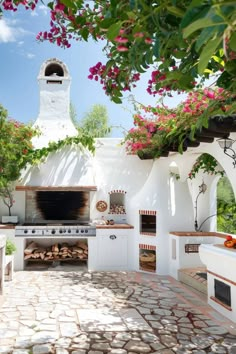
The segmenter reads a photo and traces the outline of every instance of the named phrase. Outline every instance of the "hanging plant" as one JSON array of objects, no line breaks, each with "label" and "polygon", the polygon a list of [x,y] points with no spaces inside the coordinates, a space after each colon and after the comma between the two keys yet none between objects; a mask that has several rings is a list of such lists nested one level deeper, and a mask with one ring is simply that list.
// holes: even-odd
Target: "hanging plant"
[{"label": "hanging plant", "polygon": [[189,174],[188,173],[188,178],[191,179],[195,178],[199,171],[201,170],[205,173],[213,175],[219,175],[222,177],[223,177],[225,172],[219,169],[219,166],[217,161],[213,156],[206,153],[205,153],[198,157],[198,158],[194,164]]}]

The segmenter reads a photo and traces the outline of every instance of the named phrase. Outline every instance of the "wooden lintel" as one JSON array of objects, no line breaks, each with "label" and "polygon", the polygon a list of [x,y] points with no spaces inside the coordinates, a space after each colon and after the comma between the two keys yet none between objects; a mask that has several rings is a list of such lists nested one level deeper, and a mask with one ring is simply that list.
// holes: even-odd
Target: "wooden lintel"
[{"label": "wooden lintel", "polygon": [[95,186],[30,186],[27,185],[23,186],[16,186],[15,190],[18,191],[97,191],[97,187]]}]

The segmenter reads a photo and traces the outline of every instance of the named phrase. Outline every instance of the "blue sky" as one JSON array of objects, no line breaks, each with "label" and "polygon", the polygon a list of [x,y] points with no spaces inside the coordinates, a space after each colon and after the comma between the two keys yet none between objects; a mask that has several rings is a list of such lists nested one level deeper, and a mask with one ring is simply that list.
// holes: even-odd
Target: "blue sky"
[{"label": "blue sky", "polygon": [[[89,67],[94,65],[99,61],[105,63],[105,57],[102,52],[102,43],[96,43],[92,41],[88,43],[82,42],[74,42],[71,48],[67,49],[62,49],[54,45],[47,42],[41,43],[37,43],[35,37],[39,31],[49,29],[49,13],[47,9],[44,5],[39,5],[34,12],[22,9],[15,12],[5,12],[0,22],[0,103],[8,110],[9,116],[19,121],[27,123],[34,122],[37,117],[39,110],[39,92],[37,78],[41,64],[46,60],[50,58],[57,58],[62,61],[67,65],[72,79],[71,86],[71,101],[76,110],[78,119],[83,118],[84,114],[90,110],[93,104],[104,104],[107,108],[111,126],[121,126],[126,130],[132,126],[132,106],[129,102],[128,98],[124,99],[123,104],[119,105],[111,102],[102,89],[102,87],[99,83],[87,79],[89,72]],[[137,101],[146,104],[154,105],[157,100],[146,93],[147,81],[150,75],[145,75],[137,87],[132,93]],[[165,102],[172,107],[176,105],[181,98],[177,97]],[[122,128],[119,130],[115,129],[112,136],[123,136]]]}]

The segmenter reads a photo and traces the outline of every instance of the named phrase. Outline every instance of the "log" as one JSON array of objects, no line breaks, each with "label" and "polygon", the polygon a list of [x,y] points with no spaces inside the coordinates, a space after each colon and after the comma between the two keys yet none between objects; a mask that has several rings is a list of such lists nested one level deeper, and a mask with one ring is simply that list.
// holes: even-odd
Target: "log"
[{"label": "log", "polygon": [[38,244],[32,241],[29,245],[28,244],[25,250],[24,249],[24,254],[31,254],[34,250],[38,248]]},{"label": "log", "polygon": [[88,250],[88,246],[85,242],[79,241],[77,241],[76,244],[76,246],[85,250]]}]

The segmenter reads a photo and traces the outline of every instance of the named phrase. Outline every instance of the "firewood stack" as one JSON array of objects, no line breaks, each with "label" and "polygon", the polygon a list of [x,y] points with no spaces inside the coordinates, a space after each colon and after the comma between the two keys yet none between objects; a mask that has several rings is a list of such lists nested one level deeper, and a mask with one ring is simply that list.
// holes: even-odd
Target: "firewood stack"
[{"label": "firewood stack", "polygon": [[36,259],[45,261],[50,260],[66,260],[70,259],[73,260],[88,260],[88,244],[83,241],[77,241],[76,244],[70,245],[65,242],[60,244],[58,243],[53,244],[52,246],[46,247],[39,246],[36,242],[32,241],[27,246],[24,251],[24,260]]}]

